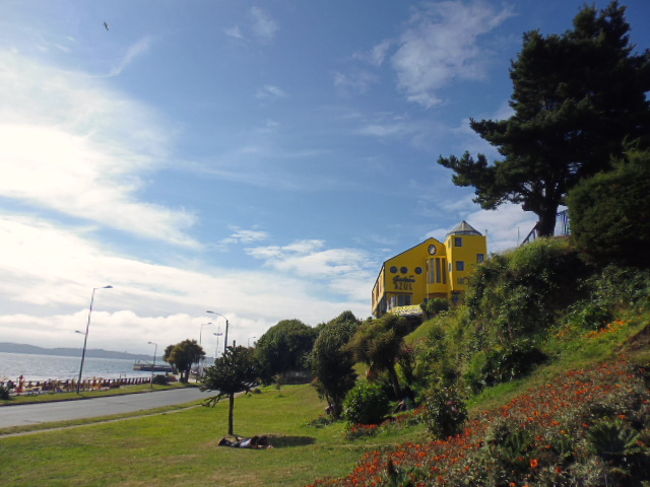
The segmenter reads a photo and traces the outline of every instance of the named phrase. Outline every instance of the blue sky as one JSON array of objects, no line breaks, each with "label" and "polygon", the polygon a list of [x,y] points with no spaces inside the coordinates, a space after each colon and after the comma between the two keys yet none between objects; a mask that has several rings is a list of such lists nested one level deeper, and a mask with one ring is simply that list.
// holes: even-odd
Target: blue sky
[{"label": "blue sky", "polygon": [[[91,288],[111,284],[115,289],[98,290],[88,346],[142,352],[155,340],[162,346],[198,336],[203,322],[203,343],[211,351],[223,319],[212,320],[204,311],[212,308],[230,319],[232,338],[245,345],[281,319],[298,318],[313,326],[349,308],[363,319],[370,314],[370,291],[382,261],[430,236],[440,238],[463,218],[488,235],[491,252],[513,247],[532,227],[535,217],[513,206],[485,212],[472,202],[472,189],[453,186],[450,172],[434,163],[439,155],[481,151],[493,158],[498,154],[468,129],[468,118],[501,118],[509,116],[509,64],[519,51],[523,32],[537,28],[546,34],[567,30],[583,1],[395,1],[137,1],[84,2],[4,0],[0,22],[0,273],[0,341],[26,342],[44,346],[80,346],[75,330],[84,327]],[[644,0],[627,1],[632,42],[641,48],[649,46],[650,4]]]}]

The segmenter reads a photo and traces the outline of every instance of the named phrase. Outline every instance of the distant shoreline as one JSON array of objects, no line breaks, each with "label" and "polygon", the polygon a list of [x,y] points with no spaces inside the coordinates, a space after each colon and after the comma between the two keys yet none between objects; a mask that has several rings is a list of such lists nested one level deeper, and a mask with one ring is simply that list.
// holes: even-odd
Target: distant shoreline
[{"label": "distant shoreline", "polygon": [[[39,355],[49,355],[58,356],[77,357],[81,355],[82,348],[46,348],[30,345],[5,342],[0,342],[0,352],[9,353]],[[139,360],[151,360],[151,355],[136,354],[112,351],[101,349],[86,349],[86,357],[114,359]]]}]

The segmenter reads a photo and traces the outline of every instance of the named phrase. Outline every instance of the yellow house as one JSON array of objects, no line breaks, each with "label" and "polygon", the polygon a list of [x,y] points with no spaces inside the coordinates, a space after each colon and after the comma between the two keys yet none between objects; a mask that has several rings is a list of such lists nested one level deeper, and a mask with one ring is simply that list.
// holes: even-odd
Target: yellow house
[{"label": "yellow house", "polygon": [[372,292],[372,314],[378,317],[398,307],[420,304],[431,298],[439,297],[457,300],[465,290],[468,276],[473,272],[477,264],[483,262],[487,254],[487,238],[463,220],[446,236],[444,244],[434,238],[430,238],[415,246],[385,261],[381,268]]}]

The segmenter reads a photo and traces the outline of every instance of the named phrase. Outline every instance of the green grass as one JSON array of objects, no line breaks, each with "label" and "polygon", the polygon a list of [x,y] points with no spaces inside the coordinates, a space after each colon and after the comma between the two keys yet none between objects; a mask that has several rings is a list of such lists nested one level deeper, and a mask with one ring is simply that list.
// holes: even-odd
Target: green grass
[{"label": "green grass", "polygon": [[425,321],[417,328],[412,332],[405,337],[404,340],[407,345],[414,346],[418,342],[428,337],[430,331],[436,322],[432,319]]},{"label": "green grass", "polygon": [[301,486],[323,476],[338,476],[346,474],[366,450],[423,437],[422,427],[413,427],[401,432],[380,434],[376,437],[350,442],[343,439],[343,423],[338,423],[321,428],[307,425],[323,412],[325,406],[309,385],[283,386],[281,391],[266,387],[262,393],[238,398],[235,403],[235,431],[242,436],[266,434],[275,435],[276,448],[265,450],[252,450],[217,447],[217,443],[227,430],[227,402],[222,402],[214,408],[199,407],[175,413],[24,436],[0,438],[0,478],[3,486],[43,485],[52,486],[212,486],[216,485],[243,486]]},{"label": "green grass", "polygon": [[72,420],[68,420],[55,422],[39,423],[2,428],[0,428],[0,439],[4,435],[41,431],[87,425],[98,423],[127,419],[150,415],[167,413],[189,408],[199,405],[201,401],[196,401],[185,404],[172,405],[146,410],[142,410],[119,414]]},{"label": "green grass", "polygon": [[[112,396],[148,392],[152,390],[150,383],[141,385],[123,386],[117,389],[80,392],[78,395],[76,392],[48,393],[16,396],[8,400],[0,400],[0,406],[63,401],[75,400],[88,398]],[[186,387],[194,387],[194,385],[183,384],[179,382],[175,382],[168,385],[153,385],[153,390],[155,391]]]}]

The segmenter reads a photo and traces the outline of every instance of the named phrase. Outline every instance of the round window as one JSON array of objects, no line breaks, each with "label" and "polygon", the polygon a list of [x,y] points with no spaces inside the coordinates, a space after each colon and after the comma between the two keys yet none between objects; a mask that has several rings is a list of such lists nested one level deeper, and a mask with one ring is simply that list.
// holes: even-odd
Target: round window
[{"label": "round window", "polygon": [[408,268],[406,267],[402,267],[401,266],[400,271],[402,274],[406,274],[408,272]]},{"label": "round window", "polygon": [[422,268],[420,267],[416,267],[415,269],[415,273],[419,275],[420,274],[422,273]]},{"label": "round window", "polygon": [[391,273],[396,273],[397,271],[397,267],[395,266],[391,266],[389,270],[390,270]]}]

